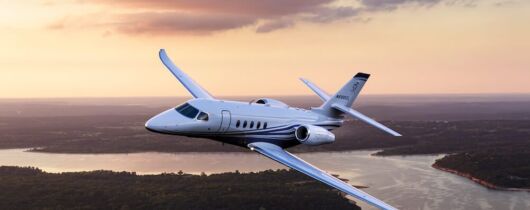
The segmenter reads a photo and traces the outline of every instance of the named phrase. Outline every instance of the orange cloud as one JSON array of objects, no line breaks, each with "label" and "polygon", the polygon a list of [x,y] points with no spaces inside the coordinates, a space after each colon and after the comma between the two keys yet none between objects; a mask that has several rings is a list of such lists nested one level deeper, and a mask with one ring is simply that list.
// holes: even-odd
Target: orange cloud
[{"label": "orange cloud", "polygon": [[237,14],[242,15],[242,14],[260,17],[271,17],[288,15],[308,11],[333,2],[335,0],[264,0],[225,0],[221,1],[217,0],[91,0],[90,3],[100,4],[138,9],[171,10],[187,11],[205,13]]},{"label": "orange cloud", "polygon": [[148,12],[146,13],[137,13],[133,14],[119,15],[116,17],[120,23],[114,27],[121,32],[131,34],[141,34],[145,33],[152,34],[189,33],[200,34],[207,34],[213,32],[238,28],[255,24],[256,20],[253,16],[214,14],[216,13],[208,14],[187,13],[179,12]]},{"label": "orange cloud", "polygon": [[334,6],[337,0],[293,0],[289,1],[281,0],[228,0],[224,1],[212,0],[94,0],[83,2],[89,4],[103,5],[109,7],[125,9],[124,11],[108,14],[98,18],[91,16],[72,21],[67,18],[62,19],[49,25],[49,29],[63,29],[78,25],[87,26],[106,27],[105,30],[110,30],[128,34],[169,34],[180,33],[203,34],[240,28],[244,27],[255,26],[257,33],[265,33],[294,26],[299,22],[307,22],[324,24],[343,19],[368,16],[373,12],[392,11],[404,7],[430,7],[444,2],[451,5],[460,4],[470,4],[476,0],[361,0],[349,2],[351,6]]}]

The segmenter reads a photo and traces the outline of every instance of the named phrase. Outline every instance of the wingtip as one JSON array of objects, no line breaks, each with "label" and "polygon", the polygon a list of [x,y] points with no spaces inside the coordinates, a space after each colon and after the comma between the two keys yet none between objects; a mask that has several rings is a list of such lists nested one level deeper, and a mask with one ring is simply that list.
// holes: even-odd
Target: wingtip
[{"label": "wingtip", "polygon": [[388,133],[389,133],[393,136],[396,137],[400,137],[403,136],[399,133],[389,128]]}]

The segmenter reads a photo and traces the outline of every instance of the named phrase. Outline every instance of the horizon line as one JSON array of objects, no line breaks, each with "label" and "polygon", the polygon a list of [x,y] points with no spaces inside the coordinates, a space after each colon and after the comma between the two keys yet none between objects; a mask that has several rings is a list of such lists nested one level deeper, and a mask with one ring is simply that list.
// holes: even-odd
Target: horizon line
[{"label": "horizon line", "polygon": [[[0,100],[18,100],[45,99],[102,99],[106,98],[113,99],[138,98],[192,98],[192,95],[187,96],[179,95],[174,96],[78,96],[40,97],[0,97]],[[519,93],[513,92],[515,93],[373,93],[363,94],[360,96],[493,96],[512,95],[510,96],[519,95],[526,95],[530,96],[530,92],[524,93]],[[215,98],[227,98],[250,97],[255,97],[259,98],[266,97],[308,97],[312,96],[319,97],[314,94],[294,94],[292,95],[264,95],[260,96],[254,95],[220,95]]]}]

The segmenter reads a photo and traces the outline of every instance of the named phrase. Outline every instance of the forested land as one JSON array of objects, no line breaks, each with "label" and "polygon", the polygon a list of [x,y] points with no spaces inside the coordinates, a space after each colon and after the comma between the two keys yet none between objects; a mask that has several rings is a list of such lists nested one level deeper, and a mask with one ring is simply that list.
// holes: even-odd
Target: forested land
[{"label": "forested land", "polygon": [[236,172],[207,175],[193,175],[184,173],[151,175],[139,175],[129,172],[96,171],[86,172],[47,173],[35,168],[28,168],[0,166],[0,209],[239,209],[243,210],[258,209],[361,209],[337,191],[323,184],[295,171],[280,170],[274,171],[270,170],[256,173],[240,173]]}]

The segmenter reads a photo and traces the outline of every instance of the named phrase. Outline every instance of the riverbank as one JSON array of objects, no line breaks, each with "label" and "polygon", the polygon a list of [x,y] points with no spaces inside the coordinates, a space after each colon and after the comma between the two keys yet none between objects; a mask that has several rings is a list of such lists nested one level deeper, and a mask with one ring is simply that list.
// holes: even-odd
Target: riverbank
[{"label": "riverbank", "polygon": [[439,170],[457,175],[466,178],[487,188],[495,190],[512,191],[523,191],[530,192],[530,189],[526,188],[512,188],[502,187],[489,182],[478,178],[473,176],[473,175],[448,168],[445,168],[436,164],[436,162],[432,164],[432,167]]}]

